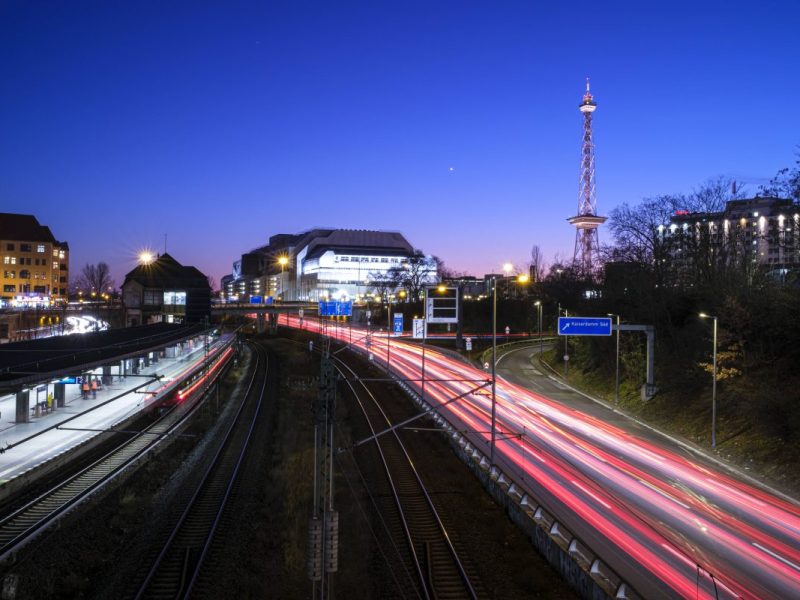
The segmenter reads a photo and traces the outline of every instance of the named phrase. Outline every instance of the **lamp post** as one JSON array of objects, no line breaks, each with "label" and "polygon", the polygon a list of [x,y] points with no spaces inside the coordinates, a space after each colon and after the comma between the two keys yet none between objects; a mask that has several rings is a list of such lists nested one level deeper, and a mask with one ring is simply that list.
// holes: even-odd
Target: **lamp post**
[{"label": "lamp post", "polygon": [[[568,371],[568,363],[569,359],[568,350],[568,336],[564,335],[565,344],[564,357],[564,377],[566,378]],[[568,309],[564,309],[564,316],[568,318]],[[559,317],[560,315],[560,309],[559,311]]]},{"label": "lamp post", "polygon": [[543,351],[542,340],[542,313],[543,307],[542,302],[537,300],[534,304],[538,310],[538,331],[539,339],[540,359]]},{"label": "lamp post", "polygon": [[496,337],[497,329],[496,325],[497,305],[497,295],[496,276],[492,278],[493,288],[492,335],[492,389],[491,416],[491,432],[490,455],[490,463],[493,468],[495,461],[496,414]]},{"label": "lamp post", "polygon": [[704,319],[713,319],[713,371],[712,394],[712,449],[716,449],[716,392],[717,370],[717,325],[718,317],[702,313],[698,315]]},{"label": "lamp post", "polygon": [[281,268],[280,283],[280,292],[278,295],[279,299],[283,299],[282,297],[284,288],[283,279],[284,268],[288,263],[288,256],[283,255],[278,258],[278,262]]},{"label": "lamp post", "polygon": [[620,314],[612,314],[610,313],[606,316],[612,317],[616,317],[616,364],[615,387],[615,404],[619,404],[619,370],[620,348]]}]

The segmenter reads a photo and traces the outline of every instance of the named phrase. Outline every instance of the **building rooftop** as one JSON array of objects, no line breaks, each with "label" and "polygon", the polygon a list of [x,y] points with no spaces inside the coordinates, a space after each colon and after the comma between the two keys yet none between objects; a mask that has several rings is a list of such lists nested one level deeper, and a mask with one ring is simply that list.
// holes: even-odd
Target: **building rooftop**
[{"label": "building rooftop", "polygon": [[126,275],[124,285],[131,281],[135,281],[146,287],[159,288],[179,286],[184,286],[190,288],[210,288],[207,277],[194,266],[184,266],[177,262],[171,255],[164,253],[151,263],[139,265]]},{"label": "building rooftop", "polygon": [[83,370],[88,369],[155,348],[170,344],[199,333],[204,329],[202,325],[183,325],[161,323],[152,325],[109,330],[93,333],[66,335],[0,345],[0,393],[6,393],[22,386],[53,378],[79,374]]},{"label": "building rooftop", "polygon": [[35,216],[31,215],[8,213],[0,213],[0,239],[4,240],[23,241],[33,241],[54,243],[58,243],[49,228],[39,223]]}]

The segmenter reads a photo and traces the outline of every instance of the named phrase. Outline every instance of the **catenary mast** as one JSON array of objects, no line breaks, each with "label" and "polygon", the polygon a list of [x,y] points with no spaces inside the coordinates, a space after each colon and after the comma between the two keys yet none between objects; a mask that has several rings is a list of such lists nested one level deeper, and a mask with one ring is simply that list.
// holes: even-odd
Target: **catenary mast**
[{"label": "catenary mast", "polygon": [[596,108],[596,104],[590,91],[588,76],[586,82],[586,90],[579,108],[584,117],[583,136],[581,154],[581,165],[579,189],[578,214],[568,219],[569,223],[576,227],[576,233],[573,263],[573,268],[584,276],[594,276],[599,266],[599,244],[597,227],[606,221],[606,217],[596,216],[595,167],[594,147],[592,132],[592,115]]}]

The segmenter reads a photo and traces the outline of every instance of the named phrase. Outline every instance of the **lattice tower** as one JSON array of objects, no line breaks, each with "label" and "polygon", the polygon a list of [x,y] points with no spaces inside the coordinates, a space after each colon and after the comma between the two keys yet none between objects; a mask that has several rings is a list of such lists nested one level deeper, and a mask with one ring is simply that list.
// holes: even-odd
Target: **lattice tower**
[{"label": "lattice tower", "polygon": [[596,272],[600,265],[598,228],[607,218],[596,215],[595,168],[595,158],[592,129],[592,115],[597,106],[590,91],[589,80],[587,76],[586,83],[586,90],[579,108],[584,118],[579,189],[578,214],[567,220],[576,227],[576,234],[573,261],[573,268],[585,276],[593,276]]}]

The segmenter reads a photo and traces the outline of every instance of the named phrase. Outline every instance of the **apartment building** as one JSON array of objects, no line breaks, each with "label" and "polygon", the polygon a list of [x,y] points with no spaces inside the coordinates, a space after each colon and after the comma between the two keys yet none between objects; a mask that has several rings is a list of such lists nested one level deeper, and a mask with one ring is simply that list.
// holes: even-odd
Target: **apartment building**
[{"label": "apartment building", "polygon": [[39,223],[35,216],[9,213],[0,213],[0,259],[2,266],[0,273],[0,305],[15,307],[45,306],[67,302],[69,269],[69,250],[67,242],[57,241],[48,227]]}]

